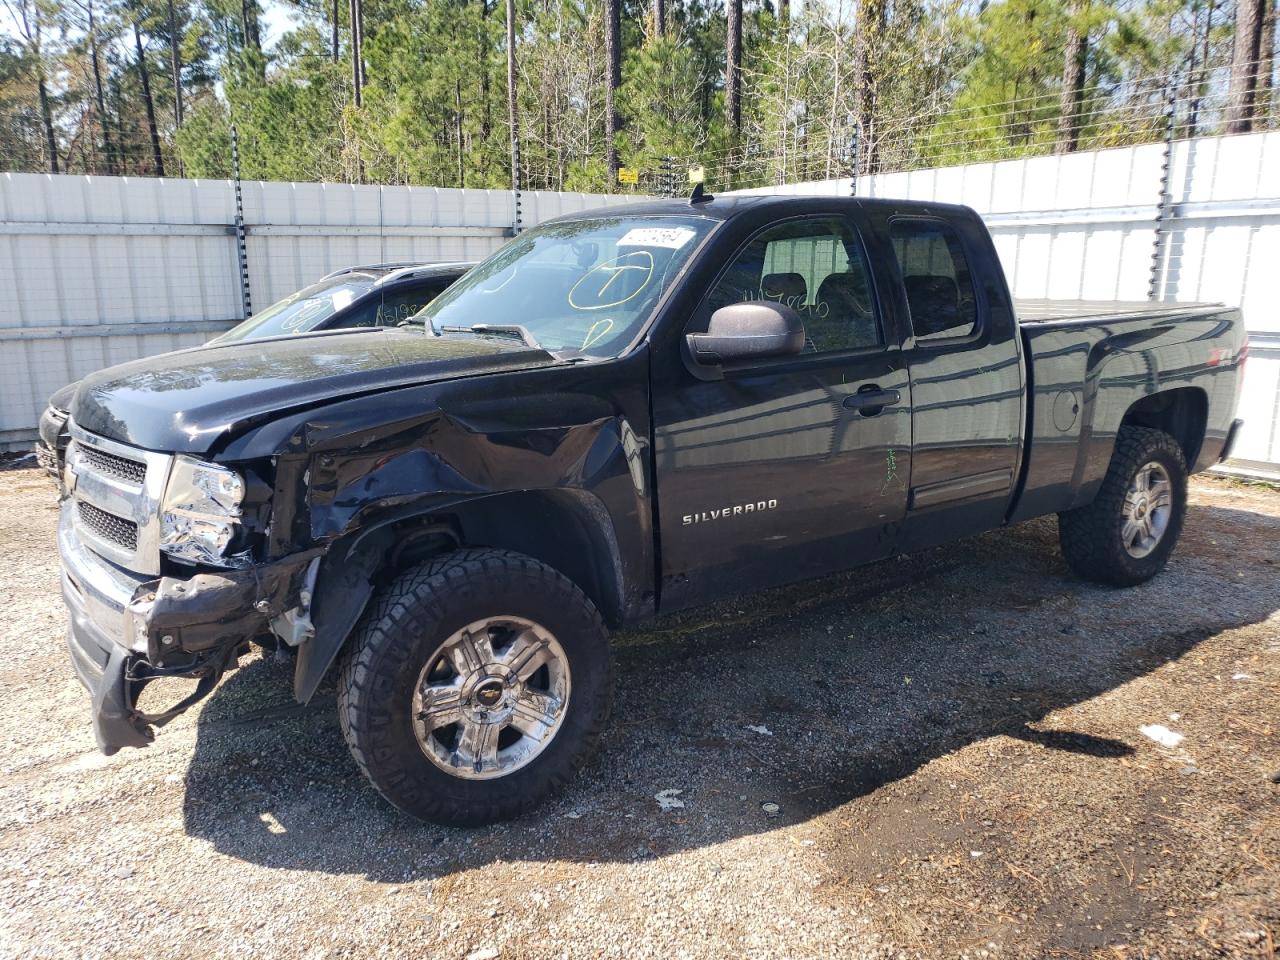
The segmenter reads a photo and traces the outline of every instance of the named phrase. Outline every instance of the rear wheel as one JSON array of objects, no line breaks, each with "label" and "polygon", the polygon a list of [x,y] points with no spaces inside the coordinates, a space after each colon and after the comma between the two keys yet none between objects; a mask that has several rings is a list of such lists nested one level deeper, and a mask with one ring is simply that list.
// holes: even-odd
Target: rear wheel
[{"label": "rear wheel", "polygon": [[554,570],[528,557],[498,550],[468,550],[425,564],[402,575],[377,598],[359,629],[339,683],[340,720],[352,754],[373,785],[396,807],[419,818],[454,825],[478,825],[517,816],[563,786],[591,754],[608,715],[611,690],[608,637],[598,612],[581,590]]},{"label": "rear wheel", "polygon": [[1173,437],[1154,428],[1124,427],[1120,429],[1109,470],[1093,503],[1058,515],[1061,550],[1072,570],[1082,577],[1102,583],[1125,586],[1145,582],[1163,569],[1178,540],[1185,516],[1187,475],[1183,452]]}]

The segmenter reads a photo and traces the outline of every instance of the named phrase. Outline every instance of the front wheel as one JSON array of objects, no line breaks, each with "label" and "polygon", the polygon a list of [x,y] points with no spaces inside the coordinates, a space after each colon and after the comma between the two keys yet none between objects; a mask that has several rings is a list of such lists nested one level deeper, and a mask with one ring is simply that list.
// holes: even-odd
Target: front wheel
[{"label": "front wheel", "polygon": [[1181,446],[1170,435],[1154,428],[1121,427],[1107,475],[1093,503],[1059,514],[1059,536],[1062,552],[1073,571],[1082,577],[1102,583],[1124,586],[1136,585],[1150,579],[1164,568],[1181,532],[1186,512],[1187,471]]},{"label": "front wheel", "polygon": [[600,614],[582,591],[554,570],[526,556],[498,550],[465,550],[425,564],[403,574],[377,597],[361,624],[339,682],[340,721],[354,759],[378,791],[396,807],[421,819],[452,825],[478,825],[516,817],[562,787],[588,758],[607,719],[611,694],[609,644]]}]

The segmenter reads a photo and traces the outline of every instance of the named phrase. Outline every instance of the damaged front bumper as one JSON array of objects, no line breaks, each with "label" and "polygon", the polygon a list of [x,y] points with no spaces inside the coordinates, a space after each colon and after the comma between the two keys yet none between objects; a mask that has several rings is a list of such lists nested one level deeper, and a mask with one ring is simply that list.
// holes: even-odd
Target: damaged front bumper
[{"label": "damaged front bumper", "polygon": [[[105,560],[79,540],[74,529],[70,503],[65,503],[61,513],[58,535],[63,594],[70,616],[68,644],[74,669],[91,694],[94,730],[100,749],[108,755],[125,746],[146,746],[154,737],[154,730],[207,695],[250,640],[273,633],[272,624],[299,610],[309,571],[320,550],[302,552],[273,563],[214,573],[195,573],[189,578],[139,576]],[[193,692],[161,713],[143,713],[137,706],[143,688],[160,677],[183,677],[198,681]]]}]

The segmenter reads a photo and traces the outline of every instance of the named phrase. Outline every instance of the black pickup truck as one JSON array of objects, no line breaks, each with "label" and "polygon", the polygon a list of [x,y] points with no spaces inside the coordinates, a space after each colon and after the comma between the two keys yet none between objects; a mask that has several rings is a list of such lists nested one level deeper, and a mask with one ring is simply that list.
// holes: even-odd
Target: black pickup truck
[{"label": "black pickup truck", "polygon": [[[807,579],[1048,513],[1058,513],[1062,552],[1077,575],[1118,586],[1142,583],[1164,567],[1185,520],[1187,476],[1225,458],[1240,422],[1233,420],[1247,347],[1239,311],[1221,305],[1012,301],[989,235],[973,210],[940,204],[833,198],[695,198],[563,217],[520,235],[424,309],[420,326],[208,346],[111,368],[84,379],[74,398],[59,536],[73,665],[92,695],[94,728],[103,751],[149,743],[153,730],[209,692],[253,642],[296,654],[294,693],[303,702],[335,671],[341,724],[357,764],[390,803],[421,818],[468,825],[514,816],[561,787],[590,754],[610,711],[610,628],[726,595]],[[144,710],[139,697],[153,679],[190,677],[191,694],[165,710]]]}]

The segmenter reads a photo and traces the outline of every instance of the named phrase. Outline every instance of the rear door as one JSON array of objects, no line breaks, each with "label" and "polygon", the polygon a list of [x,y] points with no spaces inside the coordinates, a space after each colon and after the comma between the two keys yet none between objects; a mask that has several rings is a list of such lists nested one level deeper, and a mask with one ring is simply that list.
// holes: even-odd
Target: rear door
[{"label": "rear door", "polygon": [[887,239],[899,280],[894,288],[911,328],[905,355],[912,388],[913,459],[901,549],[910,550],[988,530],[1003,523],[1015,485],[1021,452],[1024,387],[1015,322],[1000,268],[985,228],[976,217],[888,215],[881,220],[882,237]]},{"label": "rear door", "polygon": [[897,335],[883,321],[858,224],[849,216],[817,215],[784,220],[757,230],[738,245],[681,332],[702,332],[713,310],[744,300],[769,299],[792,305],[804,319],[807,343],[804,353],[724,367],[722,379],[706,379],[689,360],[682,340],[656,361],[653,402],[662,586],[661,603],[664,610],[845,568],[889,554],[905,508],[911,453],[910,385]]}]

